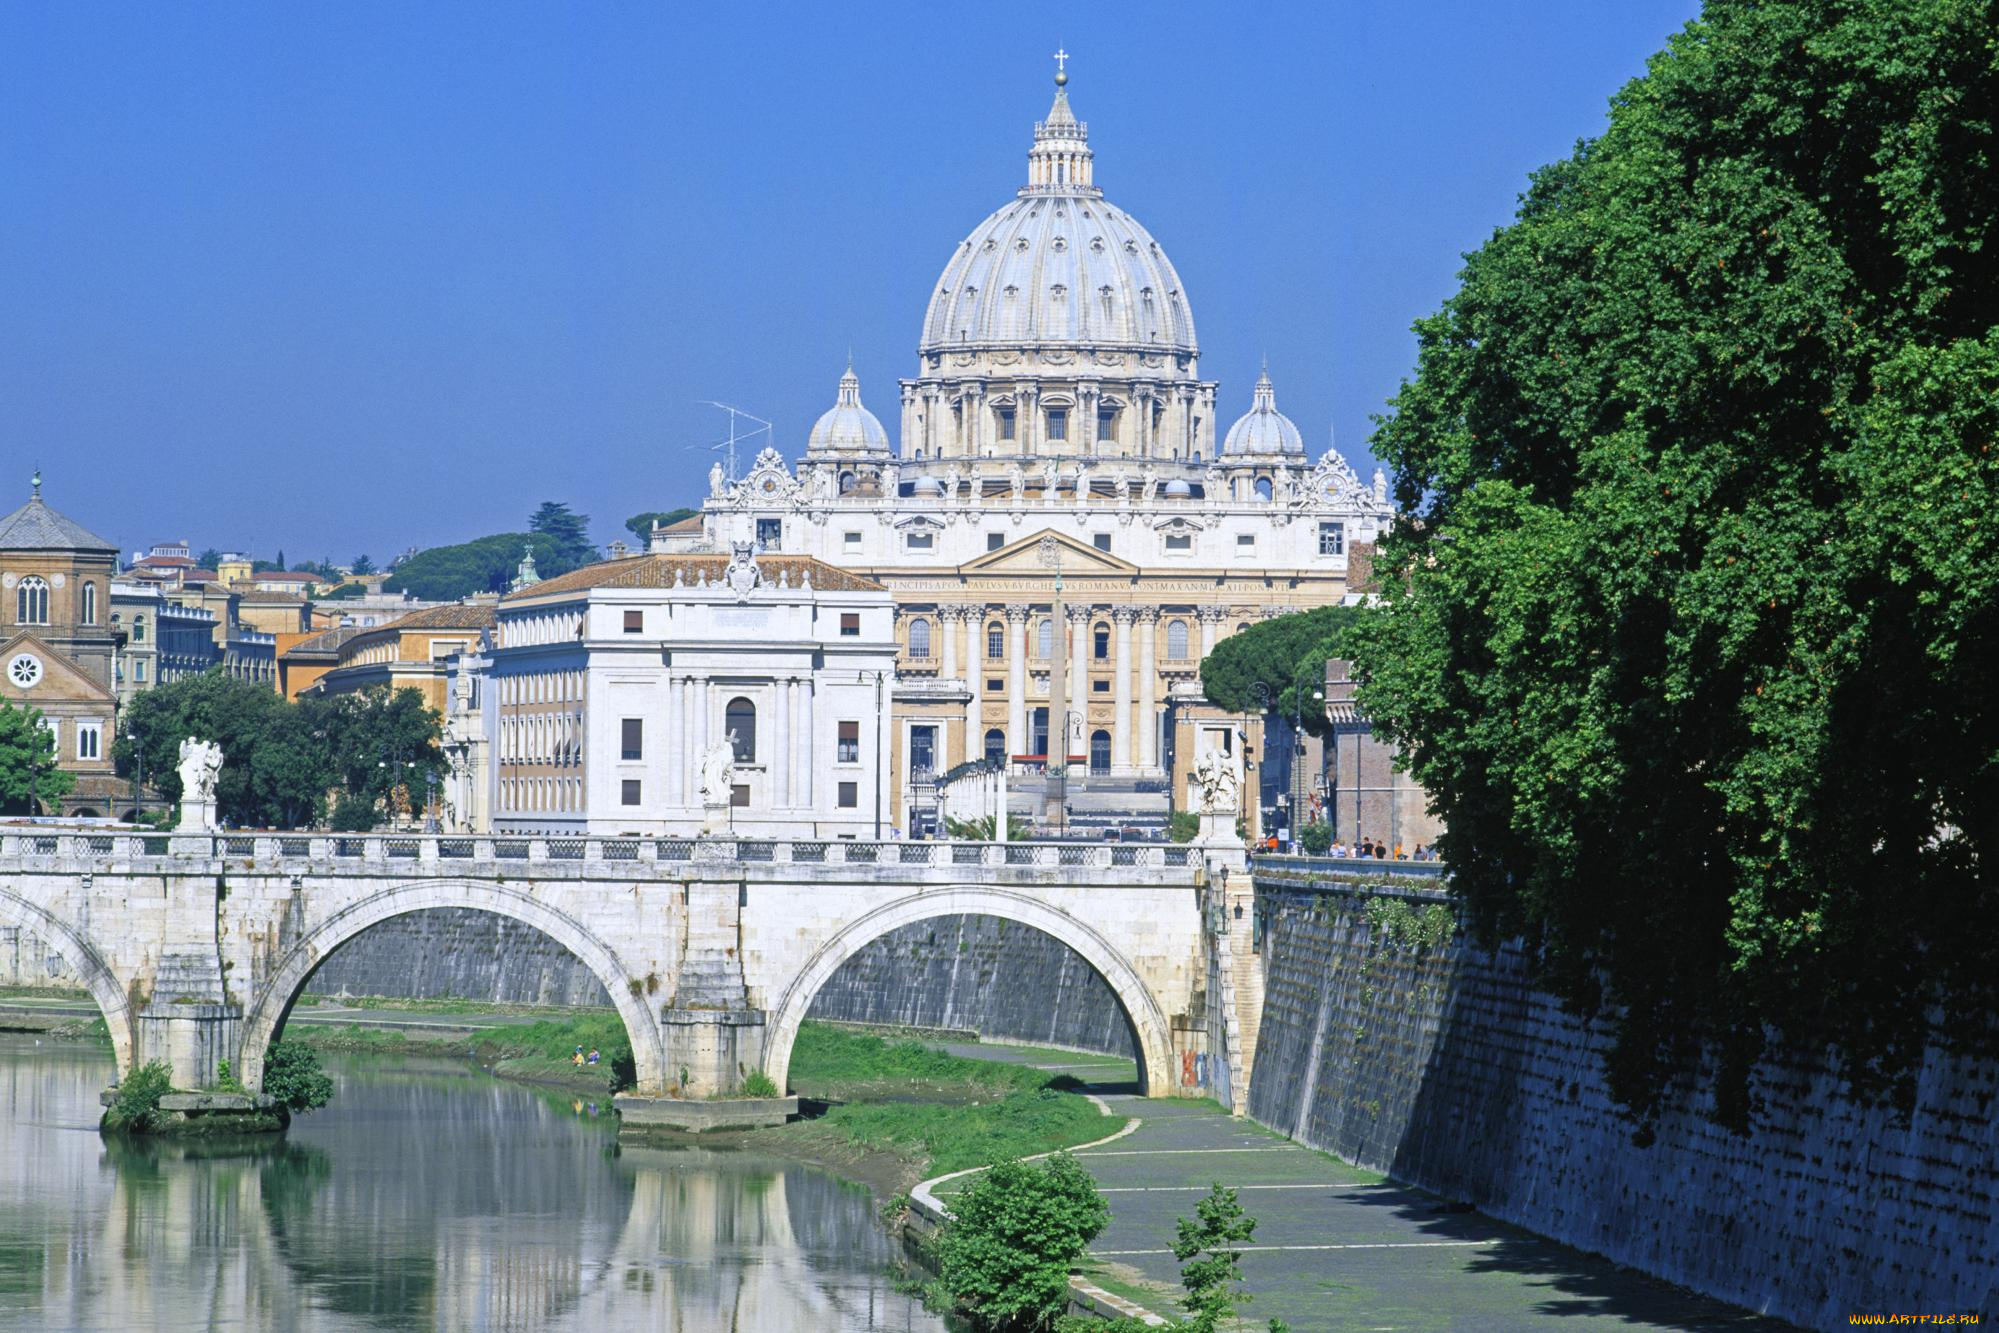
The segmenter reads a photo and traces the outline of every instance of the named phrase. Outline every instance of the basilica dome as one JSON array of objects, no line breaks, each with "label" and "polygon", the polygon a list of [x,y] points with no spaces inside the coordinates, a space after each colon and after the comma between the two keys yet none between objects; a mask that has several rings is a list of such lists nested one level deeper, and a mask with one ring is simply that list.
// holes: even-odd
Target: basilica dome
[{"label": "basilica dome", "polygon": [[888,436],[880,421],[861,403],[859,381],[850,365],[840,379],[835,406],[821,415],[808,436],[808,454],[886,454],[889,450]]},{"label": "basilica dome", "polygon": [[1105,201],[1093,182],[1086,124],[1073,117],[1064,88],[1059,87],[1048,120],[1035,124],[1028,183],[1013,200],[990,215],[956,249],[934,289],[925,319],[920,350],[925,353],[994,345],[1072,344],[1197,355],[1190,304],[1178,276],[1162,248],[1133,216]]},{"label": "basilica dome", "polygon": [[1225,438],[1223,450],[1224,455],[1304,454],[1302,435],[1293,422],[1275,408],[1273,385],[1266,369],[1259,377],[1254,390],[1252,408],[1231,427]]}]

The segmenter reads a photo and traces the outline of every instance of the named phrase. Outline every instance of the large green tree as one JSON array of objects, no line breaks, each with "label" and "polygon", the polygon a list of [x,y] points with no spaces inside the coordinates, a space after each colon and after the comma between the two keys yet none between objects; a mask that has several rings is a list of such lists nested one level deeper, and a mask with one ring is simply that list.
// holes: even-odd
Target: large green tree
[{"label": "large green tree", "polygon": [[75,775],[56,766],[55,738],[43,725],[40,711],[31,707],[18,707],[0,698],[0,807],[11,813],[42,813],[75,787]]},{"label": "large green tree", "polygon": [[566,568],[574,568],[602,558],[588,538],[588,516],[575,514],[565,503],[544,500],[530,518],[529,531],[548,539],[552,543],[554,560]]},{"label": "large green tree", "polygon": [[1365,707],[1399,741],[1445,817],[1455,884],[1487,938],[1522,931],[1539,945],[1546,980],[1574,1007],[1612,1020],[1611,1087],[1647,1129],[1676,1073],[1715,1071],[1716,1112],[1736,1126],[1754,1122],[1746,1072],[1773,1032],[1834,1049],[1856,1088],[1910,1095],[1912,1067],[1934,1039],[1993,1049],[1999,1016],[1999,898],[1983,868],[1999,817],[1999,532],[1991,520],[1999,494],[1999,271],[1997,267],[1999,57],[1990,5],[1962,0],[1716,0],[1614,99],[1606,132],[1534,176],[1515,221],[1468,258],[1457,294],[1418,327],[1419,369],[1373,437],[1408,514],[1378,561],[1391,586],[1386,612],[1359,629]]},{"label": "large green tree", "polygon": [[574,569],[581,563],[564,557],[558,542],[547,535],[528,533],[507,533],[485,536],[462,544],[424,549],[400,563],[382,586],[389,592],[408,592],[421,600],[456,601],[476,593],[505,591],[515,576],[525,549],[533,548],[538,572],[544,579]]},{"label": "large green tree", "polygon": [[699,514],[701,510],[694,508],[677,508],[667,511],[648,511],[636,514],[625,520],[624,526],[637,539],[642,549],[649,540],[655,523],[661,526],[668,526]]},{"label": "large green tree", "polygon": [[1301,716],[1306,730],[1321,734],[1326,727],[1323,706],[1311,697],[1323,680],[1326,659],[1344,654],[1347,632],[1364,614],[1363,607],[1332,605],[1266,620],[1222,641],[1201,663],[1202,689],[1209,700],[1232,712],[1275,711],[1284,717]]}]

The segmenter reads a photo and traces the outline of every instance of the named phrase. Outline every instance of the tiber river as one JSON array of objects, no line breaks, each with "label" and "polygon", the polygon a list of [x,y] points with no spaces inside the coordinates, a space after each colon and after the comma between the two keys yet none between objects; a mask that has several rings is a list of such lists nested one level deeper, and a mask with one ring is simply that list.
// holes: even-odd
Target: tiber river
[{"label": "tiber river", "polygon": [[98,1093],[111,1079],[110,1056],[97,1048],[0,1035],[0,1328],[107,1330],[648,1329],[692,1333],[786,1333],[810,1330],[942,1330],[946,1325],[890,1285],[893,1249],[866,1190],[816,1168],[724,1151],[619,1147],[608,1107],[504,1082],[451,1062],[329,1058],[338,1093],[331,1107],[295,1121],[288,1134],[229,1146],[108,1142],[97,1135]]}]

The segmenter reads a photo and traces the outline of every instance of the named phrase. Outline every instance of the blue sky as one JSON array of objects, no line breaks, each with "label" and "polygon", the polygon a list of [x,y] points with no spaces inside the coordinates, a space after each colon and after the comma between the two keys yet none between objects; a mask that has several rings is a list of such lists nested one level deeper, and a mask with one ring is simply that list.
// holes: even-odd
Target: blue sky
[{"label": "blue sky", "polygon": [[1368,424],[1411,368],[1410,324],[1449,295],[1461,256],[1509,218],[1527,173],[1600,129],[1608,99],[1699,8],[1693,0],[1445,0],[1399,4],[918,6],[415,4],[145,6],[0,0],[0,510],[17,503],[38,460],[51,502],[129,549],[167,537],[300,558],[376,556],[518,527],[542,498],[570,501],[607,541],[628,514],[693,500],[726,420],[699,400],[729,400],[772,420],[788,457],[832,397],[850,346],[868,404],[895,430],[896,377],[910,373],[926,296],[956,243],[1023,182],[1030,124],[1048,109],[1055,48],[1069,50],[1072,103],[1091,128],[1098,184],[1160,239],[1184,279],[1224,423],[1246,408],[1261,357],[1314,454],[1336,438],[1365,473]]}]

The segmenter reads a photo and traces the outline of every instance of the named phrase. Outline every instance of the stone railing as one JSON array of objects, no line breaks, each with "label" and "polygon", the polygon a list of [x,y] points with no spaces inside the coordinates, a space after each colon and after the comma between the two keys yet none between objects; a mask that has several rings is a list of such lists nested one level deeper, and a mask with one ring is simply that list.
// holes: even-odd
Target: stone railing
[{"label": "stone railing", "polygon": [[1361,885],[1386,894],[1428,898],[1441,896],[1451,869],[1445,862],[1362,858],[1317,857],[1258,853],[1250,867],[1260,881],[1282,883],[1285,887],[1306,888],[1321,886],[1340,892]]},{"label": "stone railing", "polygon": [[1141,843],[902,841],[723,838],[570,837],[534,835],[352,834],[265,832],[167,834],[49,829],[0,832],[0,863],[46,860],[77,866],[151,859],[222,859],[280,866],[429,865],[444,871],[458,863],[555,863],[676,865],[722,863],[869,866],[1195,869],[1203,863],[1197,850],[1185,845]]}]

